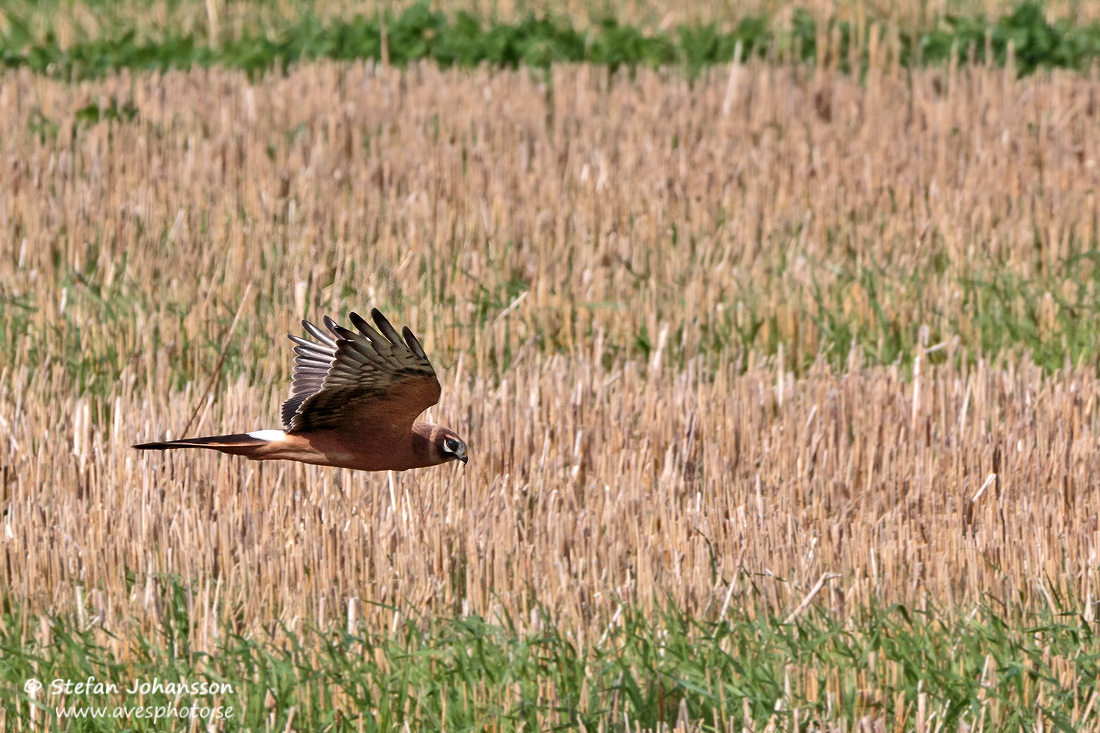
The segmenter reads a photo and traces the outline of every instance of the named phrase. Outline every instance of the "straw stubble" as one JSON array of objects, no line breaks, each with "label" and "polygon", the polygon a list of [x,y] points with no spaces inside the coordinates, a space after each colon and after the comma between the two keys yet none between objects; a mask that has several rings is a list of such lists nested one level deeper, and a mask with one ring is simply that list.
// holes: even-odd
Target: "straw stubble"
[{"label": "straw stubble", "polygon": [[[535,602],[579,635],[599,638],[622,605],[674,602],[686,612],[712,618],[733,605],[787,616],[814,602],[837,614],[871,601],[964,606],[982,601],[1031,610],[1060,599],[1096,598],[1096,376],[1091,367],[1044,371],[1012,349],[988,353],[978,337],[989,314],[957,296],[958,284],[977,271],[1034,277],[1095,238],[1095,81],[1063,74],[1016,81],[1000,69],[872,70],[865,83],[829,73],[746,65],[731,98],[727,72],[688,81],[671,72],[555,68],[549,83],[532,73],[318,64],[250,84],[243,75],[211,70],[66,85],[18,72],[0,90],[0,138],[5,141],[0,251],[4,317],[0,387],[3,593],[32,611],[81,612],[115,633],[104,644],[126,645],[126,628],[153,629],[166,613],[161,588],[175,577],[187,585],[193,649],[213,648],[219,628],[262,629],[273,620],[341,627],[352,609],[367,624],[392,624],[391,604],[434,616],[472,613],[536,624]],[[469,437],[470,465],[387,477],[195,454],[139,455],[128,444],[177,435],[198,409],[192,435],[273,427],[288,377],[295,320],[378,305],[420,334],[445,387],[432,418]],[[858,326],[887,322],[914,337],[905,366],[890,365],[881,343],[854,343],[842,361],[819,357],[835,339],[828,316]],[[115,99],[141,111],[133,122],[78,123],[76,109]],[[1078,294],[1072,279],[1035,310],[1057,340],[1057,311]],[[1035,304],[1009,292],[1004,312],[1024,312]],[[225,373],[205,398],[210,372],[224,360]],[[874,278],[844,278],[849,268],[865,268]]]}]

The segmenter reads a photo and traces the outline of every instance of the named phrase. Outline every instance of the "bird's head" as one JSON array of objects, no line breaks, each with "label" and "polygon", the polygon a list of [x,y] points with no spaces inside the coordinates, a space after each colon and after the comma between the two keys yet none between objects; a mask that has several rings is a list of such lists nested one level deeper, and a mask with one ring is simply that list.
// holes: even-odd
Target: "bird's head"
[{"label": "bird's head", "polygon": [[464,441],[453,431],[448,428],[437,426],[432,435],[432,442],[442,462],[459,460],[464,464],[468,463],[467,447]]}]

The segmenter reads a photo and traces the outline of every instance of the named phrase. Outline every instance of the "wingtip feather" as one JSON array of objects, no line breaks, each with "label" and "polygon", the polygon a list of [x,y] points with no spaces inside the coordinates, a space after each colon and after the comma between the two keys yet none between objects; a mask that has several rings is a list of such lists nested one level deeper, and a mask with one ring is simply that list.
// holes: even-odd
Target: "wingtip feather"
[{"label": "wingtip feather", "polygon": [[371,315],[380,332],[393,344],[400,344],[400,338],[392,325],[384,315],[376,308],[372,308]]},{"label": "wingtip feather", "polygon": [[301,323],[307,334],[317,339],[322,344],[330,348],[335,348],[335,343],[332,338],[321,329],[307,320],[303,319]]},{"label": "wingtip feather", "polygon": [[402,330],[406,343],[416,356],[419,358],[427,360],[427,356],[421,344],[415,335],[408,326],[404,326]]},{"label": "wingtip feather", "polygon": [[352,325],[361,333],[366,336],[369,340],[374,341],[379,338],[378,332],[364,319],[356,313],[352,312],[349,316]]}]

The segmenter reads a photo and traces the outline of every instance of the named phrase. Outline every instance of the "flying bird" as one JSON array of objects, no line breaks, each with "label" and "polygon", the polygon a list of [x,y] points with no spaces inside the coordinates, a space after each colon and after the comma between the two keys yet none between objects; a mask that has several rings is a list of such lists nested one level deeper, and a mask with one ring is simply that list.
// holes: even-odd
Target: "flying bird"
[{"label": "flying bird", "polygon": [[306,320],[301,322],[306,332],[317,341],[290,335],[296,355],[290,398],[281,407],[282,427],[245,433],[146,443],[132,446],[143,451],[179,448],[206,448],[255,460],[288,460],[367,471],[402,470],[432,466],[456,460],[468,462],[466,443],[450,428],[416,420],[421,413],[438,402],[442,391],[434,370],[419,341],[408,327],[403,328],[403,339],[377,308],[370,313],[377,329],[353,312],[349,319],[359,333],[343,328],[326,315],[323,321],[331,335]]}]

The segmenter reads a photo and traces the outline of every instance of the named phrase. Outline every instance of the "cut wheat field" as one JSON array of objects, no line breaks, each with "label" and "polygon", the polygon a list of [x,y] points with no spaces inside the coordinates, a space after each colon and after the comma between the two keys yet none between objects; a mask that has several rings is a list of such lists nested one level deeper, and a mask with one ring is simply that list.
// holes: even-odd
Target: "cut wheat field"
[{"label": "cut wheat field", "polygon": [[[1095,623],[1100,497],[1097,267],[1100,81],[1062,72],[1017,80],[1011,70],[969,66],[909,71],[880,63],[861,80],[829,71],[745,64],[686,79],[677,72],[556,67],[549,74],[320,63],[257,79],[215,69],[67,84],[16,71],[0,80],[0,594],[7,643],[48,650],[58,631],[41,619],[65,618],[126,668],[148,638],[171,638],[172,649],[213,654],[230,639],[290,640],[310,629],[384,632],[471,617],[518,634],[561,633],[572,649],[596,648],[642,617],[676,611],[701,622],[818,619],[856,636],[867,608],[946,609],[950,617],[983,607],[1012,620],[1040,613]],[[388,476],[192,453],[142,455],[128,446],[146,440],[277,427],[277,405],[286,396],[297,323],[377,307],[419,334],[445,389],[431,416],[467,438],[471,462]],[[930,711],[952,720],[951,702],[883,691],[905,683],[899,661],[850,681],[844,666],[792,656],[775,695],[820,717],[928,727]],[[1052,672],[1019,691],[1024,709],[1096,681],[1070,654],[1039,647]],[[585,694],[548,684],[535,690],[545,724],[598,712]],[[508,708],[527,694],[519,683],[475,691],[472,706]],[[270,687],[252,696],[270,730],[293,727]],[[783,706],[747,698],[727,704],[743,720],[770,720]],[[1098,724],[1093,692],[1065,704],[1072,725]],[[328,702],[360,712],[339,719],[359,731],[370,708],[345,690]],[[698,714],[682,694],[661,699],[660,722]],[[996,704],[975,705],[973,725],[1011,720]]]}]

